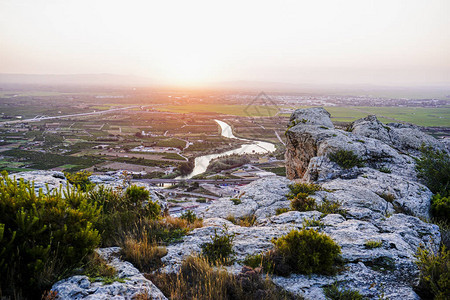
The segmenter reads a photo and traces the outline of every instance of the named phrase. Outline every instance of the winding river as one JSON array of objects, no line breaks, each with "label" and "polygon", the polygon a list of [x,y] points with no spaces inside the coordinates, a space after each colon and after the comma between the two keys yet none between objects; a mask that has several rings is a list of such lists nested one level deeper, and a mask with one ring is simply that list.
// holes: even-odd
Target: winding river
[{"label": "winding river", "polygon": [[195,158],[193,171],[189,175],[179,178],[187,179],[191,178],[206,171],[210,161],[221,156],[224,156],[234,154],[253,154],[257,153],[260,154],[267,153],[275,151],[275,146],[274,144],[262,141],[256,141],[245,139],[239,138],[233,135],[231,126],[224,122],[219,120],[215,120],[221,128],[221,135],[228,138],[231,138],[249,142],[248,144],[245,144],[236,149],[223,152],[222,153],[205,155]]}]

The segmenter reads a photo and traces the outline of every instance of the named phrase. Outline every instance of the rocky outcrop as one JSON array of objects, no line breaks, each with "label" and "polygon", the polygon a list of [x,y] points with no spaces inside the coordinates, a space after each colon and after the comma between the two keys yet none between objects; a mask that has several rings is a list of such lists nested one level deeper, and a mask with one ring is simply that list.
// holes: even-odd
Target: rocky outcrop
[{"label": "rocky outcrop", "polygon": [[167,299],[159,289],[150,281],[143,276],[131,263],[120,260],[117,256],[121,248],[114,247],[112,248],[105,248],[97,250],[101,257],[107,261],[109,265],[115,268],[117,272],[117,278],[121,281],[116,281],[110,284],[104,284],[101,282],[91,282],[87,276],[73,276],[55,283],[51,290],[57,293],[57,299],[110,299],[121,300],[142,299],[163,300]]},{"label": "rocky outcrop", "polygon": [[420,148],[424,145],[431,147],[436,150],[447,151],[447,147],[439,141],[431,136],[421,131],[417,126],[410,124],[390,123],[385,125],[378,120],[375,115],[370,115],[370,116],[360,119],[352,123],[351,128],[351,132],[358,136],[377,139],[387,144],[401,152],[416,156],[420,156]]},{"label": "rocky outcrop", "polygon": [[[204,227],[195,230],[185,237],[182,242],[167,246],[168,253],[163,259],[165,272],[176,272],[185,256],[201,252],[201,244],[211,241],[211,237],[215,231],[222,232],[225,225],[229,233],[235,234],[233,249],[236,253],[236,262],[229,268],[229,272],[238,273],[242,266],[241,261],[249,255],[258,254],[273,248],[272,239],[287,234],[290,230],[303,228],[306,220],[316,220],[322,222],[322,228],[314,227],[320,231],[326,233],[341,246],[343,259],[347,262],[343,271],[336,276],[313,275],[309,276],[294,274],[288,277],[273,276],[274,282],[281,287],[310,299],[325,299],[322,288],[337,281],[344,287],[358,290],[365,296],[371,299],[378,299],[382,292],[390,299],[418,299],[412,287],[417,280],[418,272],[414,260],[414,254],[420,244],[436,250],[439,244],[440,236],[438,227],[424,222],[415,217],[399,213],[390,210],[384,217],[377,218],[369,217],[365,220],[359,219],[360,214],[354,213],[344,216],[337,214],[324,215],[317,211],[300,212],[296,211],[291,211],[275,216],[260,217],[257,225],[252,227],[241,227],[221,218],[209,218],[204,221]],[[255,191],[261,183],[261,191],[272,181],[277,185],[281,180],[276,177],[256,181],[252,184]],[[380,241],[382,246],[369,250],[365,245],[367,241]],[[242,203],[234,206],[239,207],[246,207],[248,202],[255,201],[242,197]],[[315,196],[318,200],[326,193],[329,197],[333,192],[320,192]],[[289,202],[284,196],[284,200],[278,199],[278,203],[288,207]],[[355,194],[347,195],[350,205]],[[369,206],[366,212],[368,216],[371,210]],[[354,202],[362,201],[355,197]],[[222,214],[222,210],[217,213]]]},{"label": "rocky outcrop", "polygon": [[[339,190],[329,197],[340,199],[349,211],[360,218],[379,218],[385,213],[393,210],[427,218],[429,214],[431,192],[416,179],[414,156],[418,156],[420,147],[424,144],[440,150],[445,150],[445,146],[437,140],[421,131],[415,126],[396,124],[385,125],[378,121],[374,115],[353,122],[351,132],[330,128],[319,125],[310,125],[299,122],[286,132],[287,139],[286,164],[288,178],[306,181],[315,181],[323,183],[325,187]],[[328,158],[329,154],[340,150],[350,150],[364,161],[364,167],[354,167],[350,169],[344,169]],[[318,119],[318,110],[304,109],[292,114],[306,119],[310,113],[314,119]],[[327,123],[329,119],[329,113],[322,111],[319,123]],[[389,201],[380,199],[388,197]]]},{"label": "rocky outcrop", "polygon": [[249,184],[241,188],[239,198],[241,204],[237,205],[229,198],[222,198],[214,202],[203,212],[202,217],[206,218],[215,217],[225,218],[231,216],[238,218],[250,215],[255,215],[259,221],[260,220],[266,217],[275,215],[276,210],[280,208],[285,208],[289,207],[289,203],[286,203],[286,195],[289,191],[288,185],[292,182],[285,178],[277,176],[270,176]]}]

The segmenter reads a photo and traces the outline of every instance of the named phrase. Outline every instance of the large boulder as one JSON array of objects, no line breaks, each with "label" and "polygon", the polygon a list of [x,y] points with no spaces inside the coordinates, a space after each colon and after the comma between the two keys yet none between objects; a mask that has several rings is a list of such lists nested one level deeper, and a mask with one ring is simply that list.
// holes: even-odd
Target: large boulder
[{"label": "large boulder", "polygon": [[311,108],[306,110],[301,109],[294,111],[290,118],[290,125],[300,124],[309,125],[316,125],[325,127],[330,128],[335,128],[330,118],[331,115],[324,109],[320,107]]},{"label": "large boulder", "polygon": [[351,132],[358,136],[377,139],[404,153],[407,153],[416,156],[420,156],[420,150],[423,145],[430,147],[436,150],[447,151],[447,147],[437,139],[421,131],[417,126],[410,124],[390,123],[385,125],[378,120],[375,115],[370,115],[370,116],[360,119],[352,123],[351,128]]},{"label": "large boulder", "polygon": [[289,203],[286,200],[286,195],[289,191],[288,184],[292,183],[291,181],[283,177],[277,176],[269,176],[249,184],[241,188],[239,198],[234,200],[239,200],[241,204],[236,204],[229,198],[222,198],[214,202],[203,212],[202,217],[209,218],[217,217],[224,218],[231,216],[238,218],[250,215],[255,215],[259,220],[269,215],[274,215],[277,209],[289,207]]},{"label": "large boulder", "polygon": [[109,265],[115,268],[117,272],[117,276],[121,281],[116,281],[110,284],[104,284],[101,282],[91,282],[87,276],[78,275],[59,281],[52,286],[51,290],[57,293],[57,299],[77,300],[80,299],[111,299],[120,300],[143,299],[162,300],[167,299],[161,291],[149,280],[144,277],[131,263],[120,260],[117,256],[121,248],[115,247],[110,248],[105,248],[97,250],[101,257],[107,261]]}]

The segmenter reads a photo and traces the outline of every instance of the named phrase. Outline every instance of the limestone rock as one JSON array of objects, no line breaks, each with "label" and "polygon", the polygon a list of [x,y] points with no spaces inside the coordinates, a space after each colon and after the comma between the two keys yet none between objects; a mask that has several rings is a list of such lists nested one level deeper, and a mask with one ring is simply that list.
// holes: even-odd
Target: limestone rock
[{"label": "limestone rock", "polygon": [[98,249],[98,254],[117,270],[117,277],[123,279],[125,282],[115,282],[105,285],[100,282],[90,282],[88,276],[74,276],[60,281],[54,284],[51,290],[57,292],[58,299],[114,299],[118,300],[123,299],[135,299],[138,295],[143,297],[145,294],[149,299],[158,300],[162,300],[167,299],[157,287],[149,280],[144,277],[131,263],[123,261],[115,256],[121,249],[117,247]]},{"label": "limestone rock", "polygon": [[289,207],[289,203],[286,198],[286,194],[290,192],[288,186],[292,182],[283,177],[277,176],[269,176],[251,183],[243,187],[240,192],[240,204],[235,204],[228,198],[222,198],[214,202],[204,211],[202,216],[206,218],[218,217],[225,218],[229,216],[233,216],[237,218],[254,214],[259,221],[267,216],[275,215],[276,209]]},{"label": "limestone rock", "polygon": [[320,107],[314,107],[316,108],[311,108],[307,110],[297,110],[291,115],[290,120],[291,126],[295,123],[299,123],[307,125],[318,125],[330,128],[334,128],[334,126],[330,119],[330,114],[324,109]]},{"label": "limestone rock", "polygon": [[377,139],[404,153],[408,153],[415,156],[420,156],[420,149],[423,144],[431,147],[436,150],[446,151],[446,147],[439,141],[433,137],[423,132],[416,126],[397,123],[390,123],[385,125],[378,120],[375,115],[370,115],[370,116],[360,119],[352,123],[351,128],[351,132],[359,136],[367,137]]}]

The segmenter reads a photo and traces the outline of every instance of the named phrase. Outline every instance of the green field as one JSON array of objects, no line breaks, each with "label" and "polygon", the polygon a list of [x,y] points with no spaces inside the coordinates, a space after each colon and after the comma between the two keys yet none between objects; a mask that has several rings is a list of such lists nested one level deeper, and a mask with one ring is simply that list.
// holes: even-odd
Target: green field
[{"label": "green field", "polygon": [[166,111],[179,113],[200,112],[206,112],[224,114],[240,116],[248,116],[252,117],[265,116],[274,116],[278,112],[278,108],[275,106],[249,105],[234,105],[212,104],[192,104],[188,105],[168,105],[157,109],[162,111]]},{"label": "green field", "polygon": [[[406,122],[415,124],[421,126],[435,126],[450,127],[450,107],[434,108],[398,107],[334,107],[325,107],[326,110],[330,112],[333,121],[351,122],[364,117],[370,114],[375,114],[382,123],[399,122]],[[190,105],[167,105],[160,110],[182,113],[195,112],[204,112],[228,114],[228,115],[261,117],[264,116],[274,116],[279,109],[275,106],[251,106],[243,105],[194,104]],[[306,106],[299,106],[298,108],[306,108]]]}]

